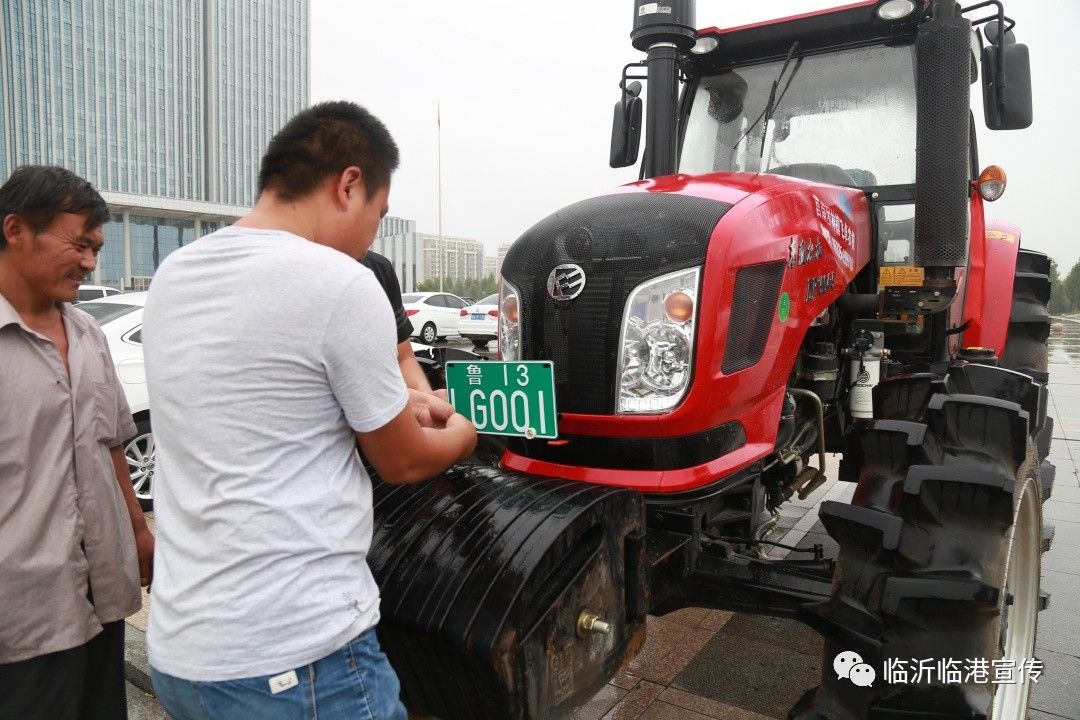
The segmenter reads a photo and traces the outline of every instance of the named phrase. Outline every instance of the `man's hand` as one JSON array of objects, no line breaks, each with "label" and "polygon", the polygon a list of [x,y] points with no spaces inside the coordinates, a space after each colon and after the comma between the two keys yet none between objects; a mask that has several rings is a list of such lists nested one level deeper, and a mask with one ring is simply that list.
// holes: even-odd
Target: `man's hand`
[{"label": "man's hand", "polygon": [[455,462],[461,462],[471,455],[475,450],[478,439],[475,427],[469,419],[458,413],[454,412],[448,419],[446,423],[446,428],[452,428],[458,426],[467,427],[468,431],[471,431],[471,439]]},{"label": "man's hand", "polygon": [[135,533],[135,539],[139,565],[140,585],[149,589],[153,578],[153,558],[155,543],[155,538],[148,528],[144,526],[140,531]]},{"label": "man's hand", "polygon": [[410,405],[420,426],[424,428],[440,428],[445,427],[448,420],[454,413],[454,408],[445,400],[445,390],[442,396],[413,389],[409,389]]},{"label": "man's hand", "polygon": [[147,525],[146,520],[134,492],[122,446],[110,447],[110,454],[121,493],[128,511],[135,540],[139,566],[140,586],[149,587],[152,581],[153,571],[153,556],[155,540]]},{"label": "man's hand", "polygon": [[[376,430],[356,433],[365,456],[384,481],[395,484],[409,484],[428,480],[471,454],[476,446],[477,434],[472,422],[462,415],[453,412],[449,405],[435,396],[425,393],[414,394],[410,390],[410,402],[394,419]],[[442,426],[422,426],[417,414],[424,415]]]}]

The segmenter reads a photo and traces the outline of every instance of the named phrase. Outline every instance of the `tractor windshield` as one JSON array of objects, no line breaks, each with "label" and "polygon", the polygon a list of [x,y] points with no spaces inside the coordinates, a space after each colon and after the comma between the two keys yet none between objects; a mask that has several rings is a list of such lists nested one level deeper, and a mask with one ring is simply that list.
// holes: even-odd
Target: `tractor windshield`
[{"label": "tractor windshield", "polygon": [[915,91],[913,46],[871,46],[793,59],[779,84],[771,118],[765,121],[765,113],[773,82],[779,77],[783,61],[753,65],[702,78],[697,84],[685,130],[679,172],[694,174],[721,171],[766,172],[855,187],[915,183]]}]

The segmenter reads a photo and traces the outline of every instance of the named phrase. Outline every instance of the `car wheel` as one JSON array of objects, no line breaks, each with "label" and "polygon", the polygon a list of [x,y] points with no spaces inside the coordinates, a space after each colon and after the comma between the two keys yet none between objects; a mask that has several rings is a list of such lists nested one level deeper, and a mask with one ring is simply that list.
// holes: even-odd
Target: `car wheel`
[{"label": "car wheel", "polygon": [[136,422],[137,434],[124,444],[124,454],[127,461],[129,473],[135,494],[143,511],[149,511],[153,509],[153,483],[155,475],[155,447],[149,418],[142,418]]},{"label": "car wheel", "polygon": [[437,337],[437,329],[433,322],[428,322],[422,327],[420,337],[425,344],[430,344],[434,343]]}]

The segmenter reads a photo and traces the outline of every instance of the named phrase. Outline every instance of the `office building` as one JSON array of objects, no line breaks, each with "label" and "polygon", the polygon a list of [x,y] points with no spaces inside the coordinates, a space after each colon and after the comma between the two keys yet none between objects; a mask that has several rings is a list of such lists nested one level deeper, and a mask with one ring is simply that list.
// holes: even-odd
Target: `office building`
[{"label": "office building", "polygon": [[[471,239],[443,236],[440,243],[439,235],[422,234],[424,278],[438,278],[441,274],[443,278],[462,281],[483,279],[484,275],[484,249],[481,242]],[[443,261],[440,268],[438,250],[441,243]]]},{"label": "office building", "polygon": [[497,249],[497,254],[495,260],[495,272],[496,278],[498,278],[506,255],[512,244],[511,242],[504,242],[499,245]]},{"label": "office building", "polygon": [[114,212],[105,229],[106,243],[94,278],[98,283],[127,288],[143,287],[168,252],[241,216],[254,199],[259,160],[267,141],[285,121],[308,103],[308,0],[5,0],[0,6],[0,178],[22,164],[61,164],[95,184]]},{"label": "office building", "polygon": [[414,220],[388,216],[381,220],[372,249],[390,259],[393,265],[403,292],[413,292],[418,284],[424,280],[421,236],[416,231],[416,224]]}]

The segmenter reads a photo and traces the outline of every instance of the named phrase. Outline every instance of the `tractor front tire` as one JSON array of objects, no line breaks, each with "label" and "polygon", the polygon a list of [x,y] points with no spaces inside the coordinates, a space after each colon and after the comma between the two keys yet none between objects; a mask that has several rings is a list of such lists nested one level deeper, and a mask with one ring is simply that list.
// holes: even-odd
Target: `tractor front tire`
[{"label": "tractor front tire", "polygon": [[[788,716],[798,720],[1026,719],[1032,681],[993,684],[995,661],[1012,661],[1019,674],[1027,672],[1034,650],[1037,614],[1047,602],[1039,590],[1041,552],[1049,545],[1042,532],[1042,484],[1027,412],[1019,404],[969,390],[995,382],[1014,388],[1018,374],[996,367],[958,365],[944,378],[913,376],[883,381],[875,395],[875,420],[861,435],[863,463],[852,505],[825,501],[819,514],[828,532],[840,545],[831,599],[807,609],[803,619],[826,636],[822,685],[806,694]],[[873,682],[867,685],[868,669],[858,670],[859,685],[835,671],[837,655],[851,651],[873,670]],[[987,676],[971,674],[972,662],[986,662]],[[928,662],[928,672],[916,678],[913,663]]]}]

